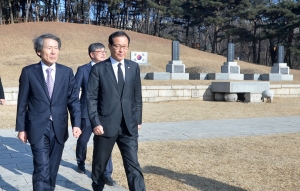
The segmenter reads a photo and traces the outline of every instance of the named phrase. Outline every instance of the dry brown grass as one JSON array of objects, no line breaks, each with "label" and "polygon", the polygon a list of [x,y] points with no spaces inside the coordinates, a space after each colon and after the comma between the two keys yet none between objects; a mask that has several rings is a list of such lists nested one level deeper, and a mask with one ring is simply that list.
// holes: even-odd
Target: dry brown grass
[{"label": "dry brown grass", "polygon": [[[223,190],[299,190],[300,186],[299,153],[300,142],[299,133],[286,135],[208,139],[181,141],[153,142],[144,142],[139,144],[139,153],[140,163],[144,172],[147,189],[155,191],[162,190],[202,190],[206,191]],[[48,32],[60,36],[62,40],[62,48],[59,62],[69,66],[75,71],[78,66],[89,61],[87,53],[87,48],[90,43],[98,41],[107,43],[107,37],[116,29],[95,26],[61,23],[24,23],[20,24],[0,26],[0,37],[1,41],[0,52],[0,73],[4,87],[18,86],[18,79],[22,68],[26,65],[40,61],[33,51],[32,39],[40,34]],[[300,116],[300,98],[275,98],[273,104],[259,103],[223,102],[188,101],[176,101],[157,103],[144,103],[143,122],[177,121],[240,118],[283,116]],[[171,58],[171,41],[128,31],[132,41],[130,47],[131,51],[148,51],[150,66],[141,68],[143,72],[165,71],[165,66]],[[220,72],[221,65],[226,61],[224,57],[192,49],[181,45],[181,59],[187,67],[195,67],[191,69],[203,72]],[[0,129],[13,129],[15,125],[16,106],[2,105],[0,109]],[[114,148],[113,155],[114,168],[113,177],[120,185],[127,187],[121,159],[118,150]],[[211,81],[190,80],[154,81],[142,80],[143,85],[183,85],[210,84]],[[239,61],[242,71],[249,72],[269,73],[271,68]],[[300,83],[300,70],[290,70],[294,77],[294,81],[281,83]],[[89,148],[88,158],[90,162],[92,148]]]},{"label": "dry brown grass", "polygon": [[[32,39],[44,33],[52,33],[58,35],[62,41],[62,48],[60,53],[60,57],[58,62],[71,67],[75,72],[77,67],[89,61],[89,57],[87,53],[87,47],[94,42],[101,42],[108,45],[108,36],[118,29],[109,28],[100,26],[90,25],[49,22],[51,23],[42,22],[38,23],[25,23],[10,25],[0,25],[0,38],[1,42],[0,51],[0,68],[1,66],[0,74],[4,86],[9,87],[14,87],[18,86],[18,79],[22,68],[29,64],[35,63],[39,61],[39,57],[34,54]],[[152,64],[148,67],[142,67],[142,72],[165,72],[166,66],[171,59],[171,41],[148,35],[127,31],[131,38],[130,51],[143,51],[148,52],[149,63]],[[187,68],[193,67],[200,68],[202,72],[220,72],[222,64],[226,61],[225,57],[201,51],[180,45],[180,58]],[[247,63],[242,61],[238,61],[242,71],[257,71],[261,73],[270,73],[270,67]],[[211,81],[205,81],[195,80],[191,81],[187,80],[172,81],[172,84],[180,85],[183,84],[209,84]],[[283,83],[300,83],[300,70],[290,70],[294,77],[294,81],[290,82],[280,82]],[[143,85],[151,85],[170,84],[170,81],[159,81],[143,80]],[[128,52],[128,58],[131,56]]]},{"label": "dry brown grass", "polygon": [[[300,186],[299,175],[300,177],[300,163],[299,159],[300,155],[299,149],[300,143],[300,133],[296,134],[248,137],[220,138],[213,138],[197,140],[156,142],[143,142],[139,144],[139,160],[144,173],[147,189],[153,191],[164,191],[185,190],[194,191],[198,190],[207,191],[225,190],[232,191],[234,190],[239,191],[250,190],[254,191],[269,190],[284,190],[295,191],[299,190]],[[122,186],[126,187],[126,183],[125,174],[123,169],[119,152],[115,149],[113,152],[113,160],[114,168],[113,177]]]}]

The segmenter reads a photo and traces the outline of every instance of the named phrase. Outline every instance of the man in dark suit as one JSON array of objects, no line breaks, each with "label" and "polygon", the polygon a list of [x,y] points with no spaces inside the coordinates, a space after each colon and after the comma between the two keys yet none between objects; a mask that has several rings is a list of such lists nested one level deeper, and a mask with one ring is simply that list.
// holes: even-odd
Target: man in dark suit
[{"label": "man in dark suit", "polygon": [[138,64],[125,58],[128,51],[130,40],[129,36],[124,31],[117,31],[109,36],[109,42],[108,46],[110,50],[111,54],[110,58],[93,66],[89,79],[88,85],[87,100],[89,115],[95,136],[94,137],[94,144],[92,168],[92,186],[94,191],[103,190],[104,184],[104,177],[103,173],[114,145],[116,142],[121,153],[130,191],[142,191],[146,190],[143,175],[138,160],[138,131],[141,127],[142,121],[142,99],[140,73],[140,69]]},{"label": "man in dark suit", "polygon": [[[78,167],[78,172],[85,174],[85,163],[87,151],[87,144],[89,140],[92,133],[92,127],[89,118],[88,114],[86,96],[87,92],[87,88],[89,75],[93,65],[106,59],[106,53],[105,46],[101,43],[92,43],[88,48],[88,53],[92,61],[79,67],[78,68],[75,77],[76,82],[79,88],[81,86],[81,94],[80,98],[81,110],[81,127],[82,133],[77,141],[76,152],[76,156]],[[116,183],[111,177],[113,169],[112,161],[110,157],[104,173],[105,184],[112,186],[116,185]]]},{"label": "man in dark suit", "polygon": [[5,102],[5,96],[2,84],[1,79],[0,77],[0,105],[3,104],[4,106]]},{"label": "man in dark suit", "polygon": [[23,68],[19,81],[19,88],[16,123],[16,131],[18,131],[18,138],[25,143],[29,141],[32,150],[34,170],[32,177],[33,191],[53,191],[55,188],[56,179],[62,155],[64,144],[68,138],[68,110],[71,116],[71,121],[73,129],[73,136],[78,138],[81,133],[80,126],[81,115],[79,98],[78,97],[79,89],[76,84],[72,69],[63,65],[57,63],[59,52],[61,45],[61,41],[57,36],[50,34],[43,34],[34,40],[34,48],[37,55],[42,59],[39,63],[30,65]]}]

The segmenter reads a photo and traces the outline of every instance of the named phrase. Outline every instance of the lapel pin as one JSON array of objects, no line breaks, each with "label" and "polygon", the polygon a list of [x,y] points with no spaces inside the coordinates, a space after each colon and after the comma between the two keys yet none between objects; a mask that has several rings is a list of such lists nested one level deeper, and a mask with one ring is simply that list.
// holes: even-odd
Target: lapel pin
[{"label": "lapel pin", "polygon": [[128,68],[130,68],[129,65]]}]

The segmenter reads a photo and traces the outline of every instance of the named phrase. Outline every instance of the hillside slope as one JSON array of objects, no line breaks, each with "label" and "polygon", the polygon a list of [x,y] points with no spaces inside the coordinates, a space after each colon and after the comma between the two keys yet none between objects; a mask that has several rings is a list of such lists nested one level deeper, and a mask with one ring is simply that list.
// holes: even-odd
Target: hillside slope
[{"label": "hillside slope", "polygon": [[[108,36],[117,29],[100,26],[54,22],[41,22],[39,23],[25,23],[9,25],[0,25],[0,39],[1,43],[0,50],[0,73],[4,86],[9,87],[14,86],[18,86],[18,79],[22,68],[27,65],[38,62],[39,58],[34,52],[32,40],[36,37],[44,33],[52,33],[60,37],[62,41],[62,46],[59,59],[59,63],[69,66],[76,72],[77,67],[85,63],[89,62],[89,57],[87,51],[89,44],[96,42],[102,42],[106,47],[108,43]],[[131,38],[130,49],[127,56],[130,59],[130,51],[139,51],[148,52],[148,60],[152,67],[141,68],[143,72],[149,72],[153,71],[160,72],[165,72],[166,66],[171,59],[171,41],[153,36],[127,31],[128,34]],[[226,61],[225,57],[201,51],[180,45],[180,58],[186,66],[186,68],[196,66],[200,68],[202,72],[211,72],[220,73],[222,64]],[[171,83],[180,85],[183,84],[209,84],[210,81],[189,80],[182,81],[178,80],[174,81],[161,81],[143,80],[143,85],[166,85]],[[270,67],[247,63],[242,61],[237,61],[242,69],[250,69],[260,73],[270,73]],[[295,70],[291,70],[291,74],[294,74],[294,82],[279,82],[282,83],[300,83],[300,71]]]}]

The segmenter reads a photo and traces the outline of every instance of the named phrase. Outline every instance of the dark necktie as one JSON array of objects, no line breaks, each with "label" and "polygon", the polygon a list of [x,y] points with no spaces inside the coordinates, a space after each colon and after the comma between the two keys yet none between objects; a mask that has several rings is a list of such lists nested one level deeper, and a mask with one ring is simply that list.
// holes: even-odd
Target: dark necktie
[{"label": "dark necktie", "polygon": [[52,96],[52,95],[54,84],[53,77],[52,79],[51,73],[53,69],[51,68],[47,68],[49,69],[46,69],[47,74],[47,78],[46,82],[49,95],[50,99]]},{"label": "dark necktie", "polygon": [[123,90],[124,84],[124,78],[123,73],[121,67],[122,64],[120,62],[118,65],[118,84],[119,92],[121,95]]}]

